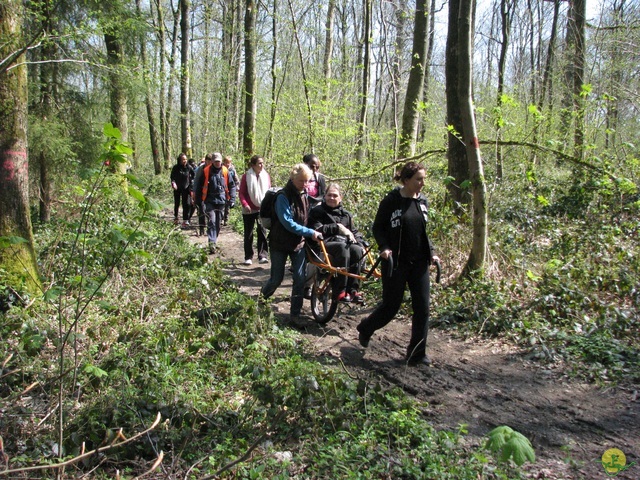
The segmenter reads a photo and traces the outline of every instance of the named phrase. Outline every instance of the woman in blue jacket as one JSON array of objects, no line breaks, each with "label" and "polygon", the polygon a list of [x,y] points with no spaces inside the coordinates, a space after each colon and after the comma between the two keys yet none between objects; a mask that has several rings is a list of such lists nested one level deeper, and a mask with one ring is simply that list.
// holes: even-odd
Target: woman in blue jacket
[{"label": "woman in blue jacket", "polygon": [[306,193],[305,186],[313,173],[305,164],[301,163],[294,166],[290,174],[290,179],[286,185],[277,195],[275,199],[275,215],[269,237],[269,248],[271,259],[270,279],[262,286],[261,294],[264,299],[269,298],[281,284],[284,278],[286,261],[290,258],[293,277],[290,311],[290,319],[294,324],[298,321],[303,303],[303,296],[306,268],[305,238],[316,241],[322,237],[321,233],[306,227],[309,211],[309,201]]},{"label": "woman in blue jacket", "polygon": [[360,344],[366,348],[374,332],[388,324],[394,317],[400,308],[407,284],[410,290],[413,310],[411,335],[405,359],[408,365],[429,364],[430,360],[426,353],[426,342],[428,329],[430,288],[429,269],[431,264],[439,260],[435,254],[426,232],[428,216],[428,201],[421,191],[424,185],[425,169],[423,165],[409,161],[395,177],[402,185],[388,193],[380,203],[372,229],[382,258],[394,260],[382,264],[382,284],[383,288],[382,301],[371,314],[357,326]]}]

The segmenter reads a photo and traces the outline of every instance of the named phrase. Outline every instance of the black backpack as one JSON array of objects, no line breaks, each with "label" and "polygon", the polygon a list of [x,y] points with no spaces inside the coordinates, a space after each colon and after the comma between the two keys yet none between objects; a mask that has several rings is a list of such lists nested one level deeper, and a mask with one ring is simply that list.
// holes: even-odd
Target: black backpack
[{"label": "black backpack", "polygon": [[268,230],[272,228],[273,220],[275,216],[275,201],[277,196],[282,190],[282,188],[277,187],[273,187],[268,189],[266,193],[264,198],[261,203],[259,216],[262,226]]}]

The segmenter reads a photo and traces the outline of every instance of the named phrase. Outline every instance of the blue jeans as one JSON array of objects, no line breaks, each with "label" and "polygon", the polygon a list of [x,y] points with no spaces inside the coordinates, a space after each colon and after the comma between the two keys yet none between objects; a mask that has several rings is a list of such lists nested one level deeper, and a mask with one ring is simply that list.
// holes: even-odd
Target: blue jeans
[{"label": "blue jeans", "polygon": [[271,262],[270,277],[268,281],[264,284],[261,290],[261,295],[265,298],[271,297],[282,282],[284,278],[287,257],[291,259],[293,274],[293,282],[290,311],[290,315],[299,315],[301,311],[304,299],[303,294],[306,272],[306,255],[304,247],[297,252],[288,252],[277,250],[271,248],[270,253]]},{"label": "blue jeans", "polygon": [[223,217],[224,211],[224,204],[219,205],[215,204],[205,203],[205,213],[208,219],[207,231],[208,241],[210,243],[216,244],[220,230],[221,226],[221,222]]}]

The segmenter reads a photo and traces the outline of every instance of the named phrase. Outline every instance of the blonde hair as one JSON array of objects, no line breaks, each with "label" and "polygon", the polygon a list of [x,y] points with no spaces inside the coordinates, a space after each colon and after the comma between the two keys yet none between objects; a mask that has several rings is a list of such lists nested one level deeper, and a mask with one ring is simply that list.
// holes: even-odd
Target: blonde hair
[{"label": "blonde hair", "polygon": [[293,178],[300,175],[304,176],[305,180],[307,180],[311,178],[313,174],[310,168],[306,164],[302,163],[298,163],[292,167],[290,174],[290,179],[295,179]]}]

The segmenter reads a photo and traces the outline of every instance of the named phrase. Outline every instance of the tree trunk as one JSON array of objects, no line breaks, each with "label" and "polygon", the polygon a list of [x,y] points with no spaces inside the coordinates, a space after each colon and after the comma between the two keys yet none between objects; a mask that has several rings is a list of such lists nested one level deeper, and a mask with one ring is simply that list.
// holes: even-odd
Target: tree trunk
[{"label": "tree trunk", "polygon": [[[0,109],[2,116],[0,123],[0,208],[0,237],[22,237],[26,242],[7,245],[0,241],[0,268],[6,272],[6,280],[17,287],[21,286],[33,294],[40,293],[40,287],[29,210],[28,188],[27,117],[27,68],[25,62],[25,55],[21,54],[9,65],[12,69],[0,71]],[[18,50],[18,42],[21,37],[22,15],[22,2],[18,0],[5,0],[0,8],[0,38],[5,39],[0,44],[0,58],[6,59]]]},{"label": "tree trunk", "polygon": [[300,62],[300,70],[302,77],[302,81],[307,109],[308,144],[309,151],[314,152],[314,146],[312,116],[310,95],[306,72],[305,63],[299,36],[297,29],[297,23],[295,18],[295,14],[291,0],[288,0],[289,9],[290,11],[294,37],[295,38]]},{"label": "tree trunk", "polygon": [[[41,58],[44,62],[40,66],[40,96],[38,109],[40,117],[46,121],[51,120],[55,117],[53,96],[57,78],[57,63],[54,62],[57,48],[55,42],[49,41],[42,46]],[[37,167],[39,175],[39,222],[46,223],[50,221],[51,211],[52,184],[50,171],[54,160],[48,150],[42,149],[37,156]],[[42,5],[43,27],[46,35],[50,35],[54,29],[52,24],[53,20],[52,6],[49,2]]]},{"label": "tree trunk", "polygon": [[395,41],[393,45],[393,55],[391,60],[390,73],[391,79],[390,83],[392,106],[391,128],[393,129],[394,139],[394,153],[399,157],[403,156],[400,152],[400,143],[402,136],[402,129],[400,117],[400,96],[402,73],[404,69],[403,59],[406,51],[406,42],[405,27],[408,15],[405,9],[405,2],[399,1],[389,2],[395,10],[396,30],[396,34]]},{"label": "tree trunk", "polygon": [[427,0],[417,0],[416,4],[413,45],[410,70],[404,106],[399,156],[403,158],[414,155],[415,151],[419,121],[419,104],[422,99],[425,71],[426,54],[428,45],[428,19]]},{"label": "tree trunk", "polygon": [[459,4],[461,0],[450,0],[449,5],[449,15],[445,63],[446,91],[448,138],[447,156],[448,160],[448,175],[452,180],[447,185],[449,195],[455,214],[461,215],[471,200],[468,189],[464,185],[469,179],[469,170],[465,146],[462,140],[464,134],[461,115],[461,108],[458,95],[458,59],[459,55],[458,20]]},{"label": "tree trunk", "polygon": [[565,82],[568,88],[564,98],[563,127],[565,135],[569,135],[572,122],[573,124],[574,156],[582,159],[584,147],[584,100],[581,94],[584,81],[585,50],[586,0],[570,0],[567,22],[566,45],[567,66],[565,72]]},{"label": "tree trunk", "polygon": [[244,25],[245,43],[245,109],[243,129],[243,152],[245,164],[254,153],[257,103],[256,105],[256,34],[255,29],[257,14],[257,4],[255,0],[246,0],[245,20]]},{"label": "tree trunk", "polygon": [[[423,90],[423,102],[427,103],[429,97],[430,67],[432,63],[434,47],[435,33],[435,16],[436,0],[431,0],[430,8],[429,33],[427,55],[425,61],[425,76]],[[422,141],[425,137],[426,131],[426,123],[422,121],[419,137]]]},{"label": "tree trunk", "polygon": [[268,136],[265,153],[269,157],[273,149],[274,133],[274,129],[277,110],[277,63],[278,41],[277,28],[278,24],[277,20],[278,16],[278,5],[277,0],[273,0],[272,31],[273,45],[271,66],[270,70],[272,83],[271,86],[271,101],[270,116]]},{"label": "tree trunk", "polygon": [[[495,122],[496,134],[496,141],[501,141],[501,130],[503,123],[502,111],[505,77],[506,59],[509,46],[512,10],[515,6],[512,0],[500,0],[501,37],[501,45],[498,66],[498,74],[497,97],[496,101],[497,109],[497,117]],[[496,150],[496,180],[502,180],[503,172],[502,149],[497,143]]]},{"label": "tree trunk", "polygon": [[461,0],[458,21],[459,58],[458,67],[458,93],[464,132],[464,141],[469,162],[469,168],[473,201],[473,237],[470,255],[464,270],[466,274],[481,272],[484,267],[487,249],[488,216],[487,210],[486,187],[476,128],[472,94],[472,62],[473,52],[472,39],[473,35],[472,22],[472,14],[475,0]]},{"label": "tree trunk", "polygon": [[156,33],[158,48],[158,56],[159,72],[158,74],[160,86],[159,111],[160,143],[162,150],[161,162],[162,170],[168,170],[170,167],[169,130],[169,126],[167,125],[166,106],[165,102],[167,97],[167,85],[165,43],[166,41],[166,31],[164,23],[164,14],[162,5],[160,0],[154,0],[154,2],[150,2],[151,15],[153,16],[152,6],[155,4],[157,20]]},{"label": "tree trunk", "polygon": [[190,4],[189,0],[180,0],[181,10],[181,19],[180,23],[181,31],[181,92],[180,100],[181,112],[181,124],[182,152],[186,154],[188,158],[192,158],[192,145],[190,119],[190,66],[189,62],[190,40]]},{"label": "tree trunk", "polygon": [[108,33],[105,33],[104,38],[107,51],[107,63],[109,67],[109,83],[111,114],[111,124],[120,130],[122,142],[126,142],[128,138],[128,117],[126,91],[121,72],[124,56],[124,47],[118,32],[112,30]]},{"label": "tree trunk", "polygon": [[330,86],[330,81],[332,77],[332,65],[331,61],[333,53],[333,41],[334,21],[336,5],[335,4],[336,0],[329,0],[327,12],[327,16],[325,26],[325,45],[323,61],[324,90],[323,95],[323,101],[328,101]]},{"label": "tree trunk", "polygon": [[[140,40],[140,51],[145,87],[145,103],[149,132],[150,144],[154,169],[154,173],[158,175],[162,173],[162,166],[160,157],[158,133],[155,114],[152,101],[152,95],[150,86],[152,82],[151,81],[146,50],[146,35],[143,33]],[[140,18],[142,15],[140,5],[140,0],[136,0],[136,12]]]},{"label": "tree trunk", "polygon": [[361,101],[355,157],[358,162],[363,162],[365,154],[365,146],[366,142],[365,138],[367,129],[367,112],[369,89],[370,74],[371,26],[371,0],[363,0],[364,19],[363,22],[363,39],[362,43],[363,47],[362,73],[361,96]]}]

